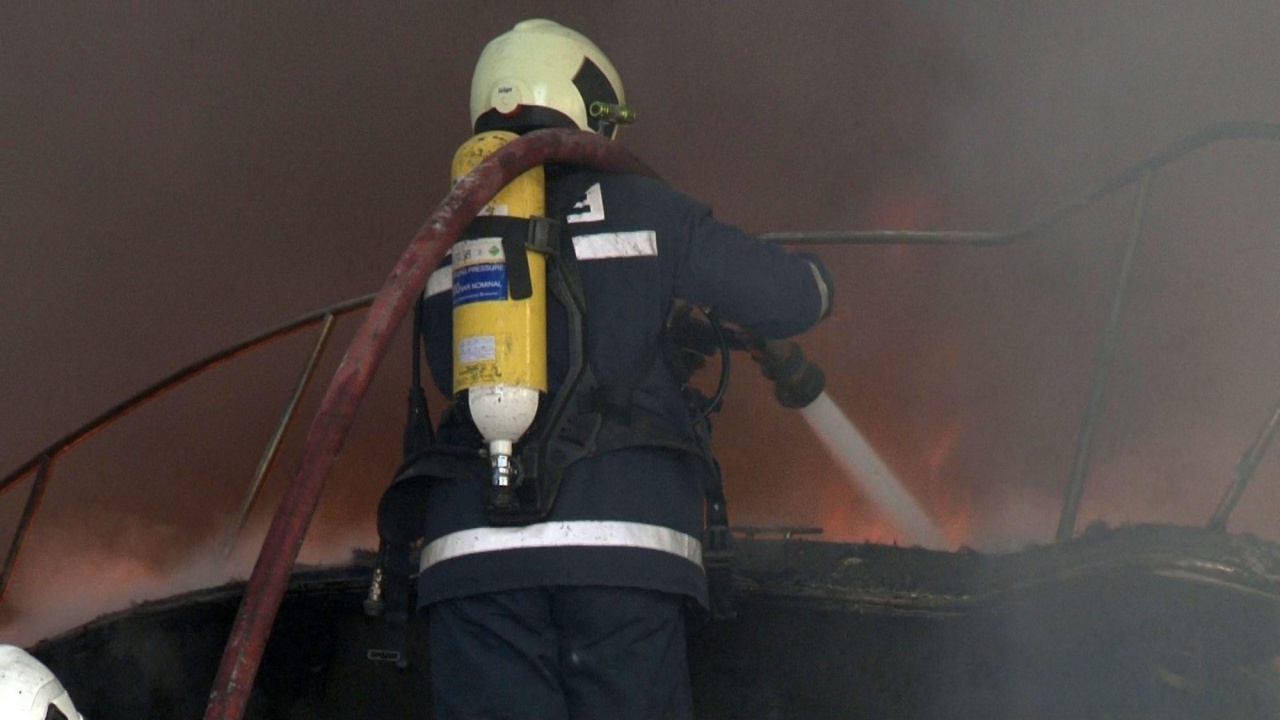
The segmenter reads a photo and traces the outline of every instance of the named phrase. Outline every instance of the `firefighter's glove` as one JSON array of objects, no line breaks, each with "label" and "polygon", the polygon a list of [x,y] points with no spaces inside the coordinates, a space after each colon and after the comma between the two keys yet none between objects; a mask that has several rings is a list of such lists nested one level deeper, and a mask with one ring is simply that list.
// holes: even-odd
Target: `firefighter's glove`
[{"label": "firefighter's glove", "polygon": [[670,343],[668,355],[682,382],[687,382],[693,373],[705,367],[712,356],[720,350],[720,342],[715,331],[709,323],[693,315],[694,306],[678,301],[673,307],[671,315],[668,320],[667,333]]}]

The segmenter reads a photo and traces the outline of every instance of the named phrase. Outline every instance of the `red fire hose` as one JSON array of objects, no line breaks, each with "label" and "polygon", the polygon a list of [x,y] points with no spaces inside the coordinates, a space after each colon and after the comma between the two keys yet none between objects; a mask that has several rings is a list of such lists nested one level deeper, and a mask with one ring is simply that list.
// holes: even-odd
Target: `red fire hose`
[{"label": "red fire hose", "polygon": [[243,597],[207,706],[205,720],[241,720],[243,713],[292,570],[329,473],[379,363],[385,355],[394,333],[425,284],[426,278],[482,208],[502,187],[530,168],[547,163],[582,165],[613,172],[653,175],[651,170],[619,144],[592,133],[567,130],[535,130],[501,148],[459,181],[416,234],[390,274],[355,335],[319,407],[308,434],[300,467],[273,519]]}]

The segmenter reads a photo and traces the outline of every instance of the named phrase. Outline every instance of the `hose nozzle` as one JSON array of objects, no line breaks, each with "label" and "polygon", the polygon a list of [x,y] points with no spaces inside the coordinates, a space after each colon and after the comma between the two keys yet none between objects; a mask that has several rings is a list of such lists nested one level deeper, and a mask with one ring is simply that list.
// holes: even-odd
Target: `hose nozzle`
[{"label": "hose nozzle", "polygon": [[799,345],[793,341],[763,340],[753,343],[749,348],[751,357],[759,364],[765,377],[772,381],[775,387],[775,397],[782,406],[790,408],[803,408],[809,405],[822,393],[825,383],[825,375],[821,369],[806,359]]}]

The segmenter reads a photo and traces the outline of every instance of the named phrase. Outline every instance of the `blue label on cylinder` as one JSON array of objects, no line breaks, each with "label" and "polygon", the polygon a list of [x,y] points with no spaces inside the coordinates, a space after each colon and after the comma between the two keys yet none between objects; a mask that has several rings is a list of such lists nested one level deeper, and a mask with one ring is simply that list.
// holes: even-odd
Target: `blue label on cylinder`
[{"label": "blue label on cylinder", "polygon": [[475,302],[498,300],[504,300],[509,296],[505,263],[479,263],[455,268],[453,274],[453,303],[455,307]]},{"label": "blue label on cylinder", "polygon": [[505,300],[509,296],[505,260],[500,237],[466,239],[457,242],[452,249],[452,290],[454,307],[484,301]]}]

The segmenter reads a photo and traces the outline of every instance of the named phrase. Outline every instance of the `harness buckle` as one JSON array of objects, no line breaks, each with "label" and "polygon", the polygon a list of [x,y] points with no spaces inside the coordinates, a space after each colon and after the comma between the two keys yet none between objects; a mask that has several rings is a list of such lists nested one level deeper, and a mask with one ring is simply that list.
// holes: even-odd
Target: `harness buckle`
[{"label": "harness buckle", "polygon": [[560,222],[547,217],[535,216],[529,218],[526,244],[528,248],[544,254],[555,254],[559,240]]}]

